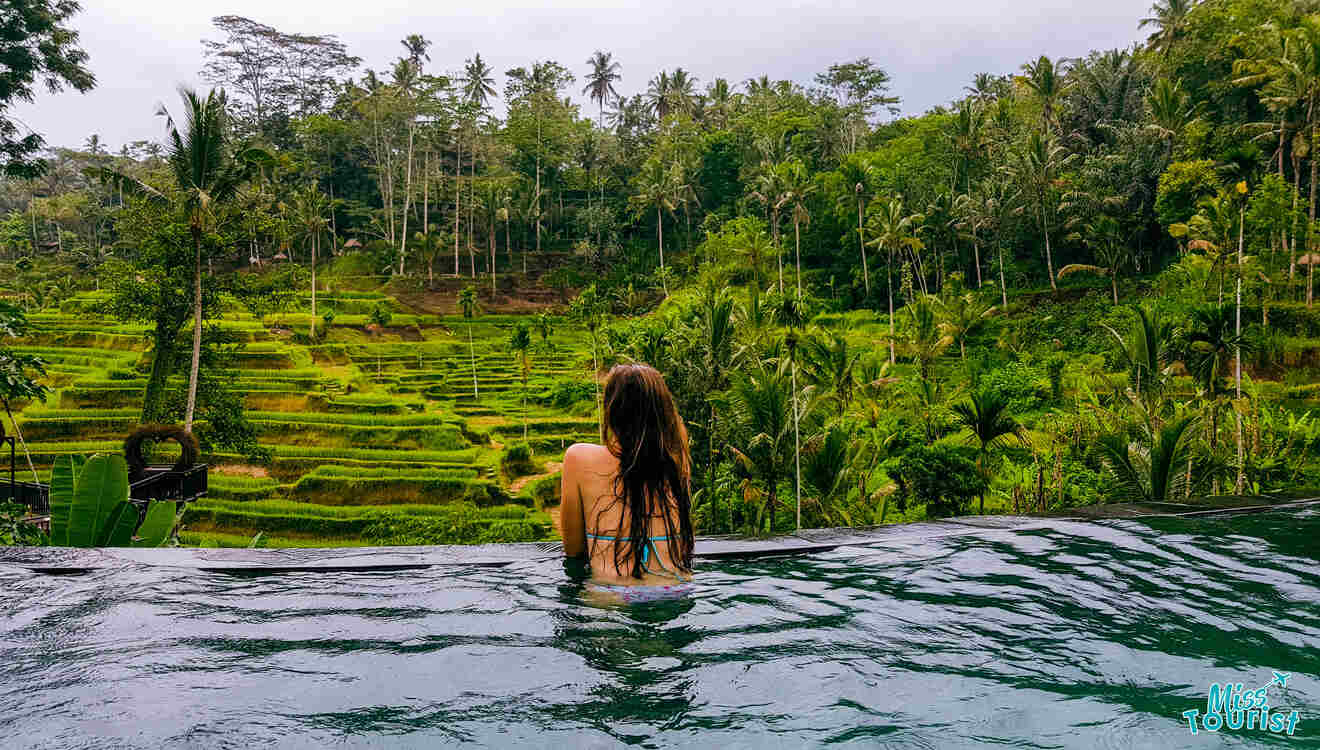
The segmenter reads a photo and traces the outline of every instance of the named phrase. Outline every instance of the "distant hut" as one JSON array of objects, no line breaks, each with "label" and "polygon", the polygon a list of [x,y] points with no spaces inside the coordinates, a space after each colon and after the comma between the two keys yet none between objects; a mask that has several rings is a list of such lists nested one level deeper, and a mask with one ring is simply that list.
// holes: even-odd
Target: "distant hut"
[{"label": "distant hut", "polygon": [[343,245],[337,254],[341,255],[351,250],[361,249],[363,246],[361,242],[356,238],[349,238]]}]

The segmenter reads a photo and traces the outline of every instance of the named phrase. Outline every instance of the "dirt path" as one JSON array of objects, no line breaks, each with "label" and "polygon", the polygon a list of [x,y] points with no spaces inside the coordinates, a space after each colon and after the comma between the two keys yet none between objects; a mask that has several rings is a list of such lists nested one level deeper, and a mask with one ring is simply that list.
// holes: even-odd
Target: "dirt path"
[{"label": "dirt path", "polygon": [[542,473],[521,477],[511,482],[509,489],[509,494],[516,495],[524,488],[533,481],[549,477],[559,472],[563,466],[562,462],[546,462],[545,467],[546,471]]}]

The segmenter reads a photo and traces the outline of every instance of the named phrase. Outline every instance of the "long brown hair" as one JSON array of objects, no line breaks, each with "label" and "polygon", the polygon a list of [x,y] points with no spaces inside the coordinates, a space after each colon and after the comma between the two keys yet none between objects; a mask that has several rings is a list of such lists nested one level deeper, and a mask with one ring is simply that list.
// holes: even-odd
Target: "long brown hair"
[{"label": "long brown hair", "polygon": [[650,519],[657,517],[664,519],[668,558],[684,572],[690,571],[694,541],[691,519],[690,478],[691,467],[687,432],[664,378],[656,369],[644,364],[616,365],[608,375],[604,396],[605,445],[619,461],[619,470],[613,484],[614,503],[622,504],[614,554],[616,574],[622,570],[631,555],[631,575],[637,579],[643,576],[642,556],[650,543]]}]

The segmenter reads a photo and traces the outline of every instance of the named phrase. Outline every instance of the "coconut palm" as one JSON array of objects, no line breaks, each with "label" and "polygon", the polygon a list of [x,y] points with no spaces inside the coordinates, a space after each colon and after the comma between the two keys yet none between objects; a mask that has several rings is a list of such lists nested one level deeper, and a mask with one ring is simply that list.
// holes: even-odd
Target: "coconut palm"
[{"label": "coconut palm", "polygon": [[796,527],[800,529],[801,525],[801,460],[800,419],[801,406],[797,384],[797,353],[802,330],[807,325],[808,317],[800,297],[783,296],[774,311],[776,321],[787,329],[784,340],[789,354],[792,395],[795,465],[795,493]]},{"label": "coconut palm", "polygon": [[[761,527],[760,518],[768,514],[771,531],[775,526],[775,515],[778,502],[778,484],[788,473],[792,425],[792,392],[785,362],[777,367],[767,367],[738,374],[733,379],[728,398],[732,442],[727,446],[737,473],[744,479],[743,496],[750,501],[759,495],[765,498],[756,527]],[[761,489],[754,487],[759,480]]]},{"label": "coconut palm", "polygon": [[810,214],[807,207],[807,201],[817,190],[817,186],[805,166],[797,160],[784,164],[782,180],[785,192],[783,200],[791,207],[795,233],[795,256],[797,295],[800,301],[802,294],[801,262],[800,255],[800,230],[802,223],[810,223]]},{"label": "coconut palm", "polygon": [[1041,107],[1042,121],[1046,130],[1056,130],[1058,125],[1056,116],[1057,106],[1064,93],[1063,67],[1057,64],[1047,56],[1042,55],[1037,60],[1026,63],[1022,66],[1023,75],[1018,79],[1031,93]]},{"label": "coconut palm", "polygon": [[877,198],[873,203],[869,220],[869,232],[873,238],[869,243],[886,253],[886,282],[890,335],[889,347],[891,364],[895,363],[895,325],[892,274],[895,255],[906,249],[914,253],[925,246],[915,234],[922,219],[921,215],[905,213],[902,196],[892,196],[886,199]]},{"label": "coconut palm", "polygon": [[1185,29],[1189,12],[1197,4],[1197,0],[1157,0],[1151,9],[1151,16],[1141,19],[1138,28],[1154,27],[1154,31],[1148,38],[1147,43],[1150,48],[1159,52],[1163,55],[1167,55],[1174,41],[1181,36]]},{"label": "coconut palm", "polygon": [[920,381],[930,382],[934,363],[953,343],[953,338],[941,328],[934,304],[929,296],[921,295],[906,306],[905,325],[901,335],[904,352],[917,364]]},{"label": "coconut palm", "polygon": [[433,229],[429,233],[418,232],[414,234],[414,240],[413,244],[416,254],[420,260],[426,264],[428,276],[428,288],[434,288],[434,264],[439,258],[447,242],[447,238],[440,230]]},{"label": "coconut palm", "polygon": [[754,272],[754,285],[757,290],[761,288],[760,272],[762,263],[765,257],[775,249],[769,236],[762,230],[758,229],[746,238],[734,251],[740,255],[747,258]]},{"label": "coconut palm", "polygon": [[779,238],[780,213],[785,203],[784,171],[777,165],[767,160],[763,161],[754,182],[751,197],[762,204],[771,227],[771,241],[777,257],[778,273],[778,291],[783,292],[783,271],[781,246]]},{"label": "coconut palm", "polygon": [[462,81],[464,101],[482,110],[488,105],[490,98],[496,95],[492,68],[482,59],[480,54],[476,53],[473,58],[466,61]]},{"label": "coconut palm", "polygon": [[618,97],[613,85],[621,79],[620,64],[614,61],[611,53],[598,50],[585,62],[592,68],[587,77],[587,84],[581,92],[599,104],[598,127],[603,128],[604,106],[607,101],[611,101]]},{"label": "coconut palm", "polygon": [[1075,273],[1090,273],[1110,278],[1112,298],[1115,307],[1119,304],[1117,289],[1117,276],[1120,270],[1131,261],[1131,251],[1121,235],[1121,227],[1117,219],[1106,215],[1100,215],[1084,226],[1081,232],[1076,235],[1091,248],[1096,260],[1096,264],[1069,264],[1059,270],[1057,278],[1061,280],[1066,276]]},{"label": "coconut palm", "polygon": [[473,400],[479,399],[477,370],[473,332],[473,320],[479,311],[476,287],[466,286],[458,296],[458,302],[467,325],[468,331],[473,380]]},{"label": "coconut palm", "polygon": [[328,213],[329,203],[325,196],[313,186],[308,186],[295,194],[294,201],[295,215],[304,234],[304,240],[310,252],[311,286],[311,326],[310,331],[313,341],[317,336],[317,283],[316,279],[318,254],[320,237],[329,224]]},{"label": "coconut palm", "polygon": [[[956,420],[970,432],[978,447],[977,465],[988,485],[991,479],[988,463],[990,453],[994,448],[1015,437],[1025,443],[1025,438],[1021,427],[1008,412],[1009,400],[1001,391],[990,389],[979,389],[972,392],[967,402],[955,404],[951,407]],[[985,492],[980,493],[980,512],[985,513],[984,501]]]},{"label": "coconut palm", "polygon": [[1013,161],[1009,169],[1031,198],[1044,240],[1044,251],[1051,288],[1057,290],[1057,282],[1053,265],[1050,230],[1054,223],[1057,210],[1058,192],[1056,184],[1061,173],[1074,163],[1076,155],[1069,152],[1052,137],[1034,130],[1025,143],[1013,152]]},{"label": "coconut palm", "polygon": [[[255,148],[233,149],[224,91],[212,90],[204,98],[191,88],[180,87],[179,92],[184,104],[182,131],[164,106],[159,107],[157,114],[166,118],[167,163],[179,191],[180,207],[186,215],[195,250],[193,294],[194,317],[193,348],[185,416],[185,430],[191,432],[195,411],[201,352],[202,320],[202,236],[213,226],[218,208],[234,199],[243,185],[263,166],[273,162],[269,152]],[[157,202],[168,204],[171,199],[167,194],[131,176],[106,169],[97,169],[95,174],[126,189]]]},{"label": "coconut palm", "polygon": [[531,368],[529,353],[532,344],[530,326],[525,320],[520,320],[511,333],[507,343],[510,349],[517,354],[520,365],[520,371],[522,386],[523,436],[523,441],[526,442],[528,438],[528,414],[527,410],[528,390],[528,380]]},{"label": "coconut palm", "polygon": [[1166,156],[1172,153],[1173,144],[1196,118],[1196,108],[1187,92],[1183,89],[1181,79],[1171,80],[1167,78],[1160,78],[1154,82],[1144,99],[1149,124],[1147,125],[1166,142]]},{"label": "coconut palm", "polygon": [[841,417],[853,399],[853,391],[857,381],[857,368],[863,352],[855,347],[851,347],[845,337],[837,333],[826,336],[814,336],[806,339],[803,363],[808,379],[819,389],[833,400]]},{"label": "coconut palm", "polygon": [[865,235],[863,226],[864,206],[870,200],[872,189],[878,178],[878,169],[864,157],[853,154],[841,164],[839,170],[844,184],[850,188],[848,192],[840,195],[840,202],[847,202],[855,199],[857,210],[857,236],[863,271],[864,285],[868,300],[870,296],[869,273],[867,262]]},{"label": "coconut palm", "polygon": [[1172,326],[1161,319],[1157,312],[1145,306],[1137,306],[1133,308],[1138,318],[1126,336],[1109,326],[1101,323],[1118,344],[1120,356],[1129,374],[1129,382],[1136,396],[1157,396],[1162,393],[1170,375]]},{"label": "coconut palm", "polygon": [[965,344],[967,339],[981,329],[997,311],[997,307],[985,300],[976,291],[968,291],[961,293],[955,292],[934,299],[940,310],[941,321],[939,325],[941,331],[959,346],[961,359],[966,359]]},{"label": "coconut palm", "polygon": [[1195,417],[1186,416],[1172,422],[1155,433],[1145,435],[1142,441],[1130,440],[1126,434],[1113,434],[1100,437],[1098,444],[1113,481],[1109,490],[1114,499],[1137,502],[1156,503],[1170,502],[1183,497],[1191,491],[1190,485],[1199,481],[1192,472],[1183,470],[1193,462],[1193,427],[1196,421]]},{"label": "coconut palm", "polygon": [[[654,208],[656,217],[660,267],[662,274],[665,267],[663,237],[663,216],[666,212],[673,213],[676,207],[674,187],[675,183],[674,174],[653,157],[647,160],[635,180],[635,187],[637,191],[630,200],[639,216],[645,211]],[[668,296],[667,281],[664,285],[666,298]]]},{"label": "coconut palm", "polygon": [[[702,287],[686,330],[691,356],[691,386],[696,392],[704,394],[708,412],[706,429],[709,468],[708,487],[713,488],[715,481],[715,439],[717,428],[719,393],[728,388],[729,374],[733,369],[737,358],[735,307],[733,298],[728,289],[710,280]],[[711,518],[718,518],[712,492]]]}]

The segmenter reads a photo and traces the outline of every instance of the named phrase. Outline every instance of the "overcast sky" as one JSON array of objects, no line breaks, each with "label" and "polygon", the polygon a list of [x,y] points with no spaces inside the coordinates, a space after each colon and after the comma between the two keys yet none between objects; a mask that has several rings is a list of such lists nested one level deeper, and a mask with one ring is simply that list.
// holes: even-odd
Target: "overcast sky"
[{"label": "overcast sky", "polygon": [[503,71],[539,59],[555,59],[580,78],[573,94],[581,90],[588,56],[597,48],[611,51],[622,66],[621,94],[640,92],[657,71],[681,66],[698,77],[701,87],[717,76],[736,82],[762,74],[807,83],[830,64],[866,56],[889,71],[905,114],[916,114],[955,98],[976,71],[1008,73],[1039,54],[1076,58],[1093,49],[1124,48],[1145,35],[1136,26],[1153,0],[802,0],[652,0],[648,2],[595,0],[540,4],[525,0],[372,0],[349,2],[342,0],[83,0],[84,10],[74,21],[99,83],[90,94],[40,95],[34,104],[18,106],[11,113],[54,145],[79,145],[94,131],[113,149],[133,139],[160,139],[162,124],[153,114],[157,102],[173,103],[178,83],[197,83],[202,38],[219,38],[209,18],[226,13],[245,16],[288,32],[338,35],[367,66],[384,69],[401,53],[400,38],[417,32],[432,40],[432,70],[452,70],[478,50],[499,74],[496,87],[503,91]]}]

